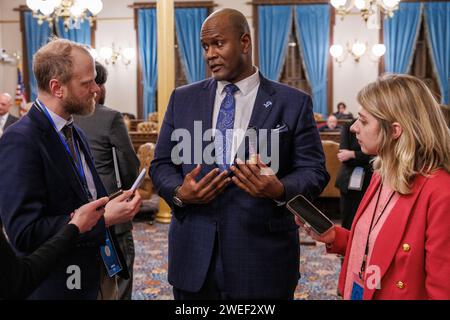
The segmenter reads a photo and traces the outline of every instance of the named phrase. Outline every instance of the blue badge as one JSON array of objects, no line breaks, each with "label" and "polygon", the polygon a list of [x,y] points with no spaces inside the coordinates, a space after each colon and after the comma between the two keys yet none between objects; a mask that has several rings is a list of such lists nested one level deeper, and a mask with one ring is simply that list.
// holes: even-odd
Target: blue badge
[{"label": "blue badge", "polygon": [[106,235],[105,246],[101,246],[100,249],[101,255],[105,266],[109,277],[112,277],[118,273],[122,270],[122,266],[118,258],[117,253],[113,244],[110,238],[109,232],[107,230]]},{"label": "blue badge", "polygon": [[364,290],[362,286],[356,282],[353,282],[353,285],[351,295],[351,300],[363,300],[363,292]]}]

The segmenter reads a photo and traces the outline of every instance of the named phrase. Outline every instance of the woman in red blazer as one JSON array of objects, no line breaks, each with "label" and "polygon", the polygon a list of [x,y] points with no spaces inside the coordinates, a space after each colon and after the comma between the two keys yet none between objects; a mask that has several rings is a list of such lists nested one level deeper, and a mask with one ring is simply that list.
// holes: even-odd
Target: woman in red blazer
[{"label": "woman in red blazer", "polygon": [[374,175],[355,216],[351,231],[336,226],[321,237],[307,230],[314,239],[326,243],[327,252],[345,255],[339,280],[339,289],[345,299],[450,299],[450,134],[439,106],[422,80],[406,75],[388,75],[367,86],[358,93],[358,101],[362,107],[358,119],[351,129],[356,135],[363,152],[376,157],[373,163]]}]

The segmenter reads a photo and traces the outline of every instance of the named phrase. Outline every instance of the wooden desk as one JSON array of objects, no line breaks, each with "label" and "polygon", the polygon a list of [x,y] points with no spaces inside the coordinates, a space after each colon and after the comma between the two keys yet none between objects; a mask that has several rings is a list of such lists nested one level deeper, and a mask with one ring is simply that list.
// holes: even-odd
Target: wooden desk
[{"label": "wooden desk", "polygon": [[130,131],[129,134],[131,140],[134,148],[137,153],[139,147],[143,144],[148,142],[155,143],[156,143],[158,135],[158,133],[157,132],[147,133],[138,132],[134,131],[135,132]]},{"label": "wooden desk", "polygon": [[321,140],[329,140],[334,141],[338,143],[340,143],[340,132],[319,132]]},{"label": "wooden desk", "polygon": [[[338,125],[342,126],[343,125],[349,123],[350,123],[354,120],[344,119],[340,119],[342,120],[338,120]],[[327,121],[325,120],[317,120],[316,123],[317,127],[321,127],[322,125],[326,125],[327,123]]]}]

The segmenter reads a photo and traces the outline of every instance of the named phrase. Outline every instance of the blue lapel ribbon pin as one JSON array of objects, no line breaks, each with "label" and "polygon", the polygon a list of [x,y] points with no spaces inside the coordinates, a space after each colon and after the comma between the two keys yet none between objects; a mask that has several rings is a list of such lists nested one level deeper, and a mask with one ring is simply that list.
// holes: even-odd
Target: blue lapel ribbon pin
[{"label": "blue lapel ribbon pin", "polygon": [[268,107],[272,106],[272,102],[270,101],[265,102],[263,105],[265,108],[270,108]]}]

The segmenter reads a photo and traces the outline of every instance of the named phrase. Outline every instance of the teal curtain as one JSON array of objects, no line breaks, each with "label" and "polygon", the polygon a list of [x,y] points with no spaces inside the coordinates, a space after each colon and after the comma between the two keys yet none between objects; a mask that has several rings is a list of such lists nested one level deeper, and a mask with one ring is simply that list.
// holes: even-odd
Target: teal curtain
[{"label": "teal curtain", "polygon": [[384,57],[385,65],[385,71],[391,73],[399,73],[404,74],[408,73],[410,67],[419,30],[421,13],[421,3],[409,3],[401,2],[399,9],[395,13],[393,17],[384,20],[384,43],[386,47],[386,53]]},{"label": "teal curtain", "polygon": [[206,75],[206,69],[204,59],[203,61],[202,49],[200,41],[200,35],[202,23],[207,17],[207,8],[176,8],[175,13],[176,31],[180,56],[187,77],[188,83],[199,81],[205,79]]},{"label": "teal curtain", "polygon": [[278,81],[281,75],[282,69],[285,59],[288,39],[292,24],[292,6],[263,5],[258,7],[258,29],[259,51],[259,64],[261,73],[270,80]]},{"label": "teal curtain", "polygon": [[156,110],[155,103],[155,99],[157,75],[157,40],[156,9],[139,9],[138,14],[138,34],[140,51],[139,51],[142,70],[142,83],[141,83],[143,90],[143,110],[144,118],[147,118],[148,114],[153,112]]},{"label": "teal curtain", "polygon": [[301,43],[300,48],[306,70],[307,77],[312,90],[312,95],[314,112],[327,116],[327,66],[329,42],[330,18],[330,5],[317,5],[299,5],[295,7],[296,17],[296,24],[298,40]]},{"label": "teal curtain", "polygon": [[33,73],[32,68],[33,55],[38,51],[38,49],[47,43],[51,34],[51,30],[48,23],[44,21],[42,25],[38,25],[37,19],[33,18],[32,12],[23,12],[24,17],[25,29],[25,38],[27,49],[27,54],[28,58],[27,65],[29,77],[30,95],[30,101],[34,101],[36,99],[38,91],[36,80]]},{"label": "teal curtain", "polygon": [[66,39],[91,46],[91,29],[90,24],[88,20],[80,21],[76,24],[75,23],[71,29],[65,30],[64,23],[63,19],[59,19],[56,25],[56,32],[58,37]]},{"label": "teal curtain", "polygon": [[432,53],[432,59],[434,62],[438,77],[441,94],[441,103],[448,105],[450,102],[450,24],[450,2],[437,2],[433,3],[425,3],[425,12],[426,24],[428,32],[428,36]]}]

